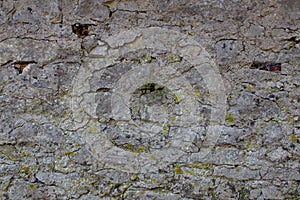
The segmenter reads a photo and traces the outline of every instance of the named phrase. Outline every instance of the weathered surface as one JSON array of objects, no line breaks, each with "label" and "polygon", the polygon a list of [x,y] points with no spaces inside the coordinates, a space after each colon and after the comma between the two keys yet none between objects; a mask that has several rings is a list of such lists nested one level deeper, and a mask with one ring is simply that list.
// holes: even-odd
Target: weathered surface
[{"label": "weathered surface", "polygon": [[0,199],[298,199],[300,195],[300,69],[300,8],[297,0],[239,1],[199,0],[163,1],[101,1],[91,0],[69,1],[64,0],[46,1],[29,0],[23,1],[4,1],[0,2],[0,113]]}]

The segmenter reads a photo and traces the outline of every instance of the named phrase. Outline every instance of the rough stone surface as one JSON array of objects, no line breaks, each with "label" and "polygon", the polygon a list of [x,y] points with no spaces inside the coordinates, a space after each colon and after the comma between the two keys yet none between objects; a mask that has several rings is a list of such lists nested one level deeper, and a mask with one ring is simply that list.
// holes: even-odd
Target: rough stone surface
[{"label": "rough stone surface", "polygon": [[[2,0],[0,4],[0,139],[0,199],[163,199],[299,199],[300,193],[300,5],[297,0],[235,1],[227,0],[175,0],[171,1],[151,0],[128,0],[124,1],[84,0],[75,1],[59,0],[30,0],[18,1]],[[280,70],[272,70],[272,66],[281,66]]]}]

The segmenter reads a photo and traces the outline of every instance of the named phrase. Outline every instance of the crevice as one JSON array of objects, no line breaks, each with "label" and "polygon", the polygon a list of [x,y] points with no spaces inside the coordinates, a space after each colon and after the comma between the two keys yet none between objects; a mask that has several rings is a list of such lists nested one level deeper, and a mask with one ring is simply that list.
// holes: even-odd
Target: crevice
[{"label": "crevice", "polygon": [[13,63],[12,62],[13,67],[17,70],[19,76],[19,74],[22,74],[23,70],[30,64],[37,64],[37,62],[35,61],[17,61]]}]

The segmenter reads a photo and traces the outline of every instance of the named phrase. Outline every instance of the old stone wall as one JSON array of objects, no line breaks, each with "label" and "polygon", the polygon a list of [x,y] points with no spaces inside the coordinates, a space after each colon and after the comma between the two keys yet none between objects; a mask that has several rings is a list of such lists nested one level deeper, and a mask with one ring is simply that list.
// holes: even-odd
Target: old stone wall
[{"label": "old stone wall", "polygon": [[299,199],[300,193],[300,5],[298,0],[115,0],[0,0],[0,6],[0,156],[0,199],[162,199]]}]

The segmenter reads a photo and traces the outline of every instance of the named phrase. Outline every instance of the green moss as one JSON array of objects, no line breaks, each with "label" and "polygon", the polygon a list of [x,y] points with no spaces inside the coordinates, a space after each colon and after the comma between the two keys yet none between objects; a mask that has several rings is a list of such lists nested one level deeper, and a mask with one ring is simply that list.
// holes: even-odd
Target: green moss
[{"label": "green moss", "polygon": [[164,125],[163,128],[163,133],[165,137],[166,135],[166,138],[169,134],[170,124],[168,123]]},{"label": "green moss", "polygon": [[64,155],[73,156],[74,156],[75,153],[73,152],[65,152]]},{"label": "green moss", "polygon": [[139,180],[138,179],[138,175],[137,174],[133,174],[130,179],[133,181]]},{"label": "green moss", "polygon": [[210,170],[211,164],[209,163],[204,163],[194,162],[196,163],[192,163],[191,166],[193,168],[201,169]]},{"label": "green moss", "polygon": [[5,149],[1,150],[0,148],[1,151],[0,152],[6,156],[11,160],[13,161],[17,161],[21,160],[21,157],[15,148],[16,147],[10,146],[3,146],[1,147]]},{"label": "green moss", "polygon": [[152,60],[152,56],[148,54],[145,59],[148,61],[151,61]]},{"label": "green moss", "polygon": [[171,116],[170,119],[171,121],[175,121],[176,120],[176,116]]},{"label": "green moss", "polygon": [[173,94],[173,98],[174,98],[176,104],[178,104],[180,102],[180,98],[178,94]]},{"label": "green moss", "polygon": [[92,134],[96,134],[97,132],[97,130],[94,126],[93,128],[89,128],[88,131],[88,133]]},{"label": "green moss", "polygon": [[73,143],[74,148],[75,147],[78,147],[79,145],[79,144],[75,142],[76,143]]},{"label": "green moss", "polygon": [[61,21],[54,18],[50,20],[50,23],[54,24],[58,24],[62,22]]},{"label": "green moss", "polygon": [[109,9],[112,10],[116,7],[115,4],[111,3],[110,5],[109,3]]},{"label": "green moss", "polygon": [[251,141],[247,141],[246,146],[248,148],[252,148],[253,147],[253,143],[252,145]]},{"label": "green moss", "polygon": [[191,170],[186,172],[186,175],[190,175],[194,176],[195,174],[193,170],[191,168]]},{"label": "green moss", "polygon": [[138,147],[135,151],[134,149],[134,153],[141,153],[146,151],[147,149],[147,147],[143,145],[142,145],[138,146]]},{"label": "green moss", "polygon": [[250,83],[247,87],[248,90],[253,90],[254,88],[255,87],[251,84]]},{"label": "green moss", "polygon": [[291,48],[295,46],[296,44],[297,43],[293,41],[289,43],[289,47]]},{"label": "green moss", "polygon": [[291,133],[290,138],[293,143],[297,143],[298,140],[297,135],[293,134],[292,135]]},{"label": "green moss", "polygon": [[249,199],[250,191],[248,189],[244,188],[242,188],[239,192],[240,196],[240,200],[244,200]]},{"label": "green moss", "polygon": [[129,143],[128,143],[124,145],[125,148],[130,151],[136,153],[141,153],[147,151],[147,147],[143,145],[134,146],[136,145]]},{"label": "green moss", "polygon": [[183,174],[183,170],[180,168],[178,164],[177,163],[173,171],[176,173],[174,174]]},{"label": "green moss", "polygon": [[175,62],[180,62],[181,60],[181,58],[179,57],[174,57],[171,53],[169,56],[168,54],[168,59],[169,59]]},{"label": "green moss", "polygon": [[30,169],[30,167],[28,166],[23,167],[21,168],[21,172],[28,173],[29,173]]},{"label": "green moss", "polygon": [[128,144],[125,144],[125,148],[132,151],[134,149],[134,145],[130,143],[126,143]]},{"label": "green moss", "polygon": [[232,122],[236,121],[236,117],[235,117],[231,114],[228,112],[226,114],[226,121],[230,123],[234,123]]},{"label": "green moss", "polygon": [[171,53],[169,56],[168,54],[168,59],[173,60],[174,58],[174,57]]},{"label": "green moss", "polygon": [[174,62],[180,62],[181,60],[181,58],[174,58],[174,60],[173,58]]},{"label": "green moss", "polygon": [[37,188],[38,187],[34,184],[30,184],[29,187],[32,189],[36,190]]}]

